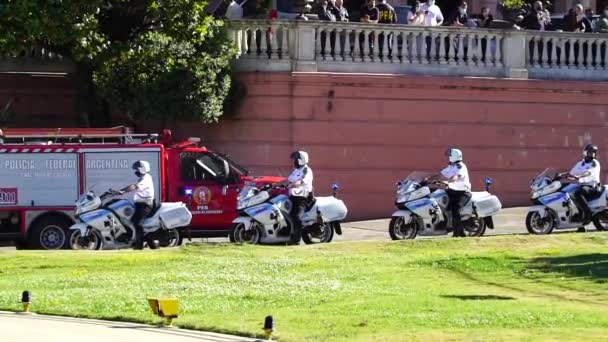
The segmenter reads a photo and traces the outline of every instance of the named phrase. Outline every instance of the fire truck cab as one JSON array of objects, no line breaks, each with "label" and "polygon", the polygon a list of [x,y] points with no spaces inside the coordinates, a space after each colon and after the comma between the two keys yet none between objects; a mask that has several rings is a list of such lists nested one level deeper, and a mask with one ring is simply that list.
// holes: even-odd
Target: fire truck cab
[{"label": "fire truck cab", "polygon": [[80,194],[90,190],[100,193],[112,188],[118,189],[138,181],[131,167],[136,160],[145,160],[151,163],[151,173],[155,185],[157,201],[186,203],[193,216],[189,233],[194,237],[217,237],[226,236],[237,213],[236,204],[238,191],[248,184],[260,186],[282,181],[282,177],[252,177],[249,171],[232,160],[228,156],[199,145],[201,139],[191,138],[185,141],[173,141],[170,130],[166,130],[159,134],[134,134],[129,128],[117,127],[106,129],[7,129],[0,131],[0,241],[14,241],[18,248],[35,248],[50,249],[71,248],[71,233],[68,228],[75,222],[73,214],[75,202]]}]

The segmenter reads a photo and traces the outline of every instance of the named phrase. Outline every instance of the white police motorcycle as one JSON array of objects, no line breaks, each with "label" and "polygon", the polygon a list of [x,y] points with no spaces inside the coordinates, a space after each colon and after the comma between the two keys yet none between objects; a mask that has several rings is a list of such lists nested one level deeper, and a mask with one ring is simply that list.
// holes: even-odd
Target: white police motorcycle
[{"label": "white police motorcycle", "polygon": [[[289,214],[292,204],[287,195],[273,195],[272,190],[284,190],[285,186],[277,187],[267,185],[260,189],[253,186],[246,186],[239,193],[237,200],[237,208],[239,215],[233,222],[233,226],[229,234],[230,241],[240,243],[263,244],[296,244],[300,241],[292,241],[293,224]],[[342,235],[340,222],[347,216],[347,209],[343,201],[335,197],[338,189],[337,184],[332,184],[333,196],[313,198],[308,204],[301,218],[302,224],[302,240],[307,244],[331,242],[335,233]]]},{"label": "white police motorcycle", "polygon": [[[432,174],[427,172],[413,172],[402,182],[397,183],[395,204],[398,209],[392,216],[389,226],[389,235],[394,240],[414,239],[417,235],[426,236],[446,235],[453,230],[451,211],[447,209],[449,204],[449,198],[446,191],[444,190],[446,183],[431,180]],[[486,192],[472,192],[471,198],[460,210],[461,220],[466,235],[474,237],[482,236],[487,227],[494,229],[493,216],[498,213],[502,206],[498,198],[488,192],[492,183],[491,179],[485,178]]]},{"label": "white police motorcycle", "polygon": [[[578,228],[583,226],[581,209],[576,205],[572,193],[579,189],[580,184],[574,183],[564,182],[562,175],[555,168],[547,168],[530,182],[531,195],[531,200],[535,205],[531,206],[526,217],[526,228],[530,233],[540,235],[549,234],[555,229],[561,229]],[[592,214],[592,221],[597,229],[603,231],[608,229],[608,188],[602,185],[595,197],[587,201]]]},{"label": "white police motorcycle", "polygon": [[[111,189],[97,197],[92,190],[81,196],[76,203],[75,216],[77,222],[69,228],[72,232],[70,239],[70,246],[74,249],[89,249],[89,250],[130,248],[136,239],[135,228],[130,220],[136,211],[133,202],[120,198],[124,192]],[[163,247],[171,247],[180,245],[182,241],[180,232],[181,228],[187,228],[191,222],[192,214],[182,202],[162,203],[159,207],[155,204],[153,209],[143,223],[144,234],[143,238],[150,248],[156,248],[156,240]]]}]

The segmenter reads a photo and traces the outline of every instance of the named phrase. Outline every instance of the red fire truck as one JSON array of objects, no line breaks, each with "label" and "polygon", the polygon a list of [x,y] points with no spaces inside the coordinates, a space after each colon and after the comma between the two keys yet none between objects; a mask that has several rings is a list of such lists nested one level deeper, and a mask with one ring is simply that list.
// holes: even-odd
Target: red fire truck
[{"label": "red fire truck", "polygon": [[173,141],[170,130],[166,130],[161,134],[135,134],[127,127],[104,129],[6,129],[0,133],[0,241],[15,241],[18,248],[31,248],[54,249],[67,248],[71,245],[69,227],[73,222],[73,212],[76,199],[79,195],[89,190],[99,193],[111,188],[118,189],[135,182],[136,178],[131,167],[136,160],[150,161],[158,201],[181,201],[187,204],[193,215],[190,230],[193,237],[207,237],[226,236],[236,215],[236,200],[239,189],[248,184],[260,186],[281,181],[281,177],[252,177],[247,170],[225,155],[198,145],[201,139],[191,138],[185,141]]}]

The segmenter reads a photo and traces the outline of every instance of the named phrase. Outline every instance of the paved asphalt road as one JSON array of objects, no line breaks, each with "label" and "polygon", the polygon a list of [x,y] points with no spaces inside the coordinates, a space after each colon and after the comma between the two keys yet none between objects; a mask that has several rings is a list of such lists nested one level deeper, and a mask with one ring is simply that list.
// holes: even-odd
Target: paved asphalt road
[{"label": "paved asphalt road", "polygon": [[[343,236],[336,235],[334,241],[338,242],[349,241],[355,241],[374,240],[378,241],[390,239],[388,232],[388,226],[390,219],[383,219],[355,222],[343,223]],[[525,206],[518,208],[511,208],[503,209],[494,219],[495,229],[486,229],[485,236],[516,234],[528,234],[525,225],[525,218],[528,210]],[[220,242],[228,242],[227,238],[214,238],[210,239],[202,239],[201,241]],[[450,236],[445,235],[444,236],[426,237],[417,237],[417,239],[438,238],[445,238]],[[0,250],[14,249],[14,247],[0,247]],[[589,230],[596,230],[592,225],[586,227]],[[201,239],[192,239],[196,242],[201,240]],[[554,231],[554,233],[558,233],[562,231]],[[569,229],[568,231],[574,231],[574,229]]]},{"label": "paved asphalt road", "polygon": [[255,341],[257,340],[234,336],[206,332],[169,328],[161,328],[148,325],[96,320],[78,319],[54,316],[34,315],[26,315],[4,312],[0,312],[0,331],[2,336],[1,341],[48,342],[105,342],[109,341],[116,342],[134,342],[138,341],[155,342],[238,342]]}]

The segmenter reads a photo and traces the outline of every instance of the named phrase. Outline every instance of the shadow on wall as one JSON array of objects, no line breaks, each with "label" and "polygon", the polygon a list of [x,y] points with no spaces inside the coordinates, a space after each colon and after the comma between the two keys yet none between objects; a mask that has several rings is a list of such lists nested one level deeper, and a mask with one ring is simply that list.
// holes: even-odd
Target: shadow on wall
[{"label": "shadow on wall", "polygon": [[528,267],[542,272],[562,274],[564,276],[578,278],[585,278],[602,283],[608,282],[608,254],[598,253],[584,254],[563,257],[548,257],[538,258],[531,261]]}]

